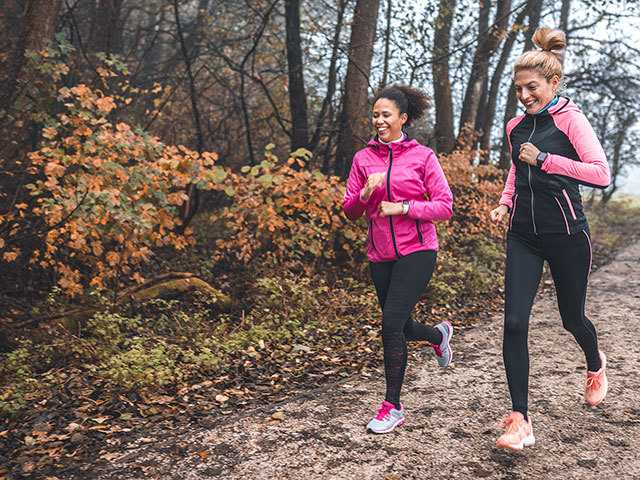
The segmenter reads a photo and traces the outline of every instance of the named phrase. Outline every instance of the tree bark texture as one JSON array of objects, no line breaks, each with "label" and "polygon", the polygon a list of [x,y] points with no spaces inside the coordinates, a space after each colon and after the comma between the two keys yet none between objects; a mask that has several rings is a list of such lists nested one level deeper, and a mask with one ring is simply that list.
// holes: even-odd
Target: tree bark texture
[{"label": "tree bark texture", "polygon": [[335,170],[336,174],[346,178],[350,169],[352,158],[356,150],[364,146],[369,135],[370,129],[368,117],[369,113],[368,97],[369,83],[379,6],[379,0],[357,0],[355,8],[348,54],[348,62],[338,144],[337,148]]},{"label": "tree bark texture", "polygon": [[307,107],[307,99],[304,82],[303,55],[302,51],[300,27],[300,0],[285,0],[286,29],[286,44],[288,68],[289,90],[289,101],[292,123],[291,151],[293,151],[301,147],[308,148],[309,134]]},{"label": "tree bark texture", "polygon": [[[528,28],[525,34],[526,36],[523,52],[530,50],[533,46],[532,37],[539,26],[544,0],[529,0],[527,7],[529,22]],[[503,123],[506,127],[507,122],[516,115],[518,101],[516,95],[514,82],[512,81],[509,88]],[[500,160],[499,161],[499,167],[505,171],[509,169],[511,164],[511,156],[509,151],[509,147],[505,128],[503,136]]]},{"label": "tree bark texture", "polygon": [[472,68],[466,90],[461,113],[457,143],[461,146],[468,141],[465,134],[467,128],[471,127],[475,128],[483,94],[487,87],[487,82],[490,60],[504,37],[508,25],[511,0],[497,0],[495,19],[493,25],[489,27],[489,17],[492,3],[488,0],[482,0],[480,4],[480,13],[478,25],[478,34],[480,39],[474,57]]},{"label": "tree bark texture", "polygon": [[453,118],[453,107],[449,69],[450,36],[456,5],[456,0],[440,0],[438,15],[436,20],[434,38],[434,54],[435,59],[432,65],[432,72],[434,87],[435,119],[434,133],[436,150],[440,153],[449,153],[454,149],[455,141]]},{"label": "tree bark texture", "polygon": [[492,127],[494,123],[497,105],[498,96],[500,92],[500,85],[509,58],[518,35],[518,29],[523,23],[527,15],[527,9],[523,8],[519,12],[505,41],[503,47],[499,60],[493,72],[491,80],[482,122],[483,130],[482,128],[481,149],[484,153],[481,159],[481,164],[489,164],[490,156],[492,145]]},{"label": "tree bark texture", "polygon": [[94,52],[103,52],[108,54],[117,53],[122,53],[122,41],[123,27],[121,19],[121,11],[124,0],[99,0],[94,11],[94,15],[92,19],[88,42],[90,50]]}]

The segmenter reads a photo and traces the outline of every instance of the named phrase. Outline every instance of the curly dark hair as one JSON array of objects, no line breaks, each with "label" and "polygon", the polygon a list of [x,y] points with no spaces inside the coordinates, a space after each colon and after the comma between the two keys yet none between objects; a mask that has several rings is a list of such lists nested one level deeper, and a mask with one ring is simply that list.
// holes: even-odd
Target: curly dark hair
[{"label": "curly dark hair", "polygon": [[410,126],[414,120],[419,120],[430,106],[430,99],[424,92],[415,88],[405,85],[393,85],[380,89],[375,95],[373,103],[382,98],[390,100],[394,102],[402,113],[407,113],[408,119],[406,125]]}]

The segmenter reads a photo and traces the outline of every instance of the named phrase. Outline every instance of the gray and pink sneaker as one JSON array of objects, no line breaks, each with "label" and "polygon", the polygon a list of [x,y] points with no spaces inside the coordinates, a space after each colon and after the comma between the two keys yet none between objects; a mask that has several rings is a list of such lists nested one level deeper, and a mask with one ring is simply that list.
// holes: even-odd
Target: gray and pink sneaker
[{"label": "gray and pink sneaker", "polygon": [[453,357],[453,352],[451,348],[450,343],[453,333],[453,327],[447,320],[434,326],[442,333],[442,340],[439,345],[431,344],[436,354],[438,363],[440,367],[449,367]]},{"label": "gray and pink sneaker", "polygon": [[396,409],[394,404],[384,400],[379,408],[377,413],[367,425],[367,430],[373,433],[380,434],[389,433],[397,427],[403,424],[405,419],[404,408],[401,406],[400,410]]}]

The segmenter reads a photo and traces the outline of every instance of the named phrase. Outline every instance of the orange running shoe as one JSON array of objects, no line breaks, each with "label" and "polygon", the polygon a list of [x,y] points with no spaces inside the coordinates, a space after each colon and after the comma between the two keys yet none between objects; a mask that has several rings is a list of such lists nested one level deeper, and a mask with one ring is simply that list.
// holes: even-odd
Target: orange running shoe
[{"label": "orange running shoe", "polygon": [[530,415],[528,421],[525,421],[524,416],[519,412],[514,411],[507,417],[500,422],[501,426],[505,428],[505,432],[496,440],[496,447],[519,451],[525,446],[533,446],[535,443],[535,438],[533,434],[532,425]]},{"label": "orange running shoe", "polygon": [[608,390],[608,381],[606,373],[606,355],[600,350],[601,368],[596,372],[587,371],[587,378],[585,388],[585,399],[588,404],[592,406],[596,406],[604,400]]}]

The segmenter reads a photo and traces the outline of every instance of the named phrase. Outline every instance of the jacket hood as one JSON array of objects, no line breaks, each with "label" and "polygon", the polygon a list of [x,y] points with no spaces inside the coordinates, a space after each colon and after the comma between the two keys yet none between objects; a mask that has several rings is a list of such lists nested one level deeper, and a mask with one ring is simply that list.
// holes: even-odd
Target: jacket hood
[{"label": "jacket hood", "polygon": [[367,143],[367,147],[378,151],[382,149],[386,151],[389,145],[394,152],[402,152],[410,149],[420,145],[420,144],[417,140],[409,138],[407,135],[403,141],[388,144],[382,144],[377,135]]},{"label": "jacket hood", "polygon": [[557,103],[543,112],[538,115],[544,115],[548,114],[555,115],[570,112],[581,112],[581,110],[570,98],[560,96]]}]

